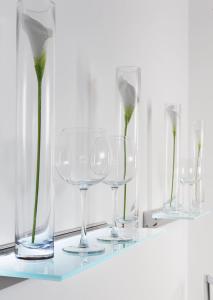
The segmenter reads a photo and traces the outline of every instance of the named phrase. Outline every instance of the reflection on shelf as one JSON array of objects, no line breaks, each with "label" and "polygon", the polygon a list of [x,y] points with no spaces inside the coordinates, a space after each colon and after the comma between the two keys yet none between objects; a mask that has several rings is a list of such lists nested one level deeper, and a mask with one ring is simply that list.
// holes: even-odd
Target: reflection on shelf
[{"label": "reflection on shelf", "polygon": [[[138,229],[133,242],[121,243],[112,243],[114,244],[98,242],[105,246],[105,251],[103,254],[94,256],[77,256],[67,253],[62,250],[65,246],[72,244],[77,244],[79,240],[79,236],[76,236],[62,239],[55,242],[55,254],[54,258],[46,260],[29,261],[17,259],[13,253],[6,254],[0,256],[0,276],[3,276],[17,278],[26,278],[41,279],[59,281],[72,277],[82,272],[118,255],[134,246],[141,244],[159,234],[163,230],[159,229]],[[110,232],[108,228],[102,228],[88,233],[88,237],[90,242],[98,243],[97,238]]]}]

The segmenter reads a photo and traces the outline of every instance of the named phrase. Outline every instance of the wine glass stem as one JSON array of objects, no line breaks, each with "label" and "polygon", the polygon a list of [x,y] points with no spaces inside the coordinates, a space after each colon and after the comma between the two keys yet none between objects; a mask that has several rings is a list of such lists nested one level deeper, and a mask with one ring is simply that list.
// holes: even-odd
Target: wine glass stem
[{"label": "wine glass stem", "polygon": [[113,197],[113,223],[111,231],[111,236],[114,237],[118,237],[119,233],[118,235],[118,229],[116,219],[117,211],[116,206],[117,208],[117,197],[118,187],[112,187]]},{"label": "wine glass stem", "polygon": [[85,204],[87,196],[87,189],[83,188],[85,189],[80,189],[81,201],[81,235],[79,247],[81,248],[85,248],[88,247],[88,243],[86,235],[86,223],[85,216],[86,218],[85,209]]}]

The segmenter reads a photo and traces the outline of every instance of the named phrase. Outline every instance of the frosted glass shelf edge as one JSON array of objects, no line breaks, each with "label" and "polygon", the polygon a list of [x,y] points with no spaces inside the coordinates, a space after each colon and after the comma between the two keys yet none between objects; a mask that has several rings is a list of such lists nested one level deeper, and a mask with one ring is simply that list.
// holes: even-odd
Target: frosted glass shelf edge
[{"label": "frosted glass shelf edge", "polygon": [[127,243],[121,243],[113,246],[109,243],[98,242],[96,237],[109,233],[109,228],[102,228],[89,232],[88,236],[90,243],[100,243],[105,246],[106,250],[103,254],[94,256],[81,257],[66,253],[62,250],[65,245],[74,244],[78,244],[79,236],[76,236],[62,239],[55,242],[55,255],[53,259],[37,261],[28,261],[17,259],[13,253],[0,256],[0,276],[27,279],[35,279],[57,281],[63,281],[91,268],[113,258],[132,248],[141,245],[146,241],[159,235],[164,230],[160,229],[148,229],[142,228],[138,230],[136,241]]},{"label": "frosted glass shelf edge", "polygon": [[167,212],[162,210],[152,214],[152,217],[155,219],[159,219],[176,220],[182,220],[180,219],[187,220],[195,220],[210,214],[213,212],[209,210],[207,211],[203,211],[199,213],[180,213],[182,212],[177,213],[173,213]]}]

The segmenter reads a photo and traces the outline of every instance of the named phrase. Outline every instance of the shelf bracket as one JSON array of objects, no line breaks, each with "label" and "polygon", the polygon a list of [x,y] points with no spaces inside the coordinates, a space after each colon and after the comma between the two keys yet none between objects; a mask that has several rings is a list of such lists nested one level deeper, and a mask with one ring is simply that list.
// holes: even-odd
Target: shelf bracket
[{"label": "shelf bracket", "polygon": [[154,210],[144,211],[143,216],[143,227],[146,228],[158,228],[175,221],[176,220],[165,219],[161,219],[153,218],[153,214],[159,212],[160,210],[161,209],[156,209]]},{"label": "shelf bracket", "polygon": [[20,283],[27,280],[29,279],[22,279],[10,277],[6,277],[0,276],[0,290],[2,290],[12,286]]}]

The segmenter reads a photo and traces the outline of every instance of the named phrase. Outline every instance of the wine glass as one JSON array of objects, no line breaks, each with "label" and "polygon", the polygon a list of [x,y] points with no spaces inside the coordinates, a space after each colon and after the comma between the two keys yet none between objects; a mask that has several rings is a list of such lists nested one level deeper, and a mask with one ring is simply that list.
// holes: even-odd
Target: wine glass
[{"label": "wine glass", "polygon": [[108,175],[110,163],[110,153],[108,141],[104,130],[95,130],[87,128],[73,128],[69,129],[63,129],[58,139],[58,149],[56,166],[59,174],[66,183],[79,187],[81,198],[81,236],[79,245],[75,246],[74,245],[66,246],[63,250],[70,253],[77,254],[96,254],[104,252],[104,248],[97,245],[89,245],[86,235],[85,208],[85,204],[88,188],[102,181]]},{"label": "wine glass", "polygon": [[134,178],[136,169],[135,148],[134,144],[133,144],[132,140],[127,137],[121,136],[113,136],[109,138],[111,153],[111,166],[110,171],[108,175],[103,182],[111,187],[112,192],[113,196],[113,204],[114,202],[112,226],[111,230],[110,235],[104,236],[99,237],[98,240],[107,241],[115,241],[122,242],[131,241],[133,238],[122,235],[121,234],[117,225],[117,200],[118,188],[128,183]]}]

